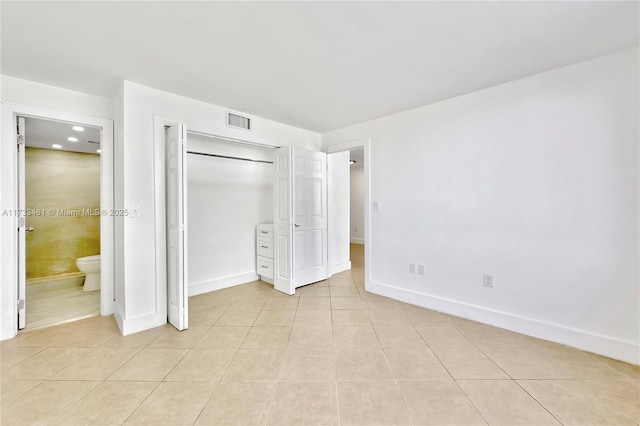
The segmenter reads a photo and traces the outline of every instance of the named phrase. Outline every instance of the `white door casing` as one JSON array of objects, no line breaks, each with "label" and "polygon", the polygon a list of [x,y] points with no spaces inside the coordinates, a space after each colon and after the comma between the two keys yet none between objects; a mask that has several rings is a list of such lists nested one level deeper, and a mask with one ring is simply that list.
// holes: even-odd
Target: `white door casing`
[{"label": "white door casing", "polygon": [[25,170],[26,164],[25,151],[26,145],[25,122],[25,118],[21,117],[16,117],[17,123],[17,138],[16,142],[18,147],[18,214],[17,220],[18,232],[18,298],[16,302],[18,306],[18,329],[23,329],[26,325],[26,243],[27,221],[26,212],[26,179]]},{"label": "white door casing", "polygon": [[292,146],[277,148],[274,152],[275,180],[274,185],[274,289],[292,296],[295,292],[292,263],[293,250],[292,245],[293,212],[292,199]]},{"label": "white door casing", "polygon": [[328,237],[327,196],[327,154],[293,147],[293,208],[294,218],[293,259],[295,288],[328,278]]},{"label": "white door casing", "polygon": [[167,249],[167,311],[168,321],[178,330],[188,329],[188,313],[187,246],[186,240],[187,230],[186,201],[187,197],[186,188],[186,127],[182,124],[168,126],[165,133],[166,185],[166,227]]}]

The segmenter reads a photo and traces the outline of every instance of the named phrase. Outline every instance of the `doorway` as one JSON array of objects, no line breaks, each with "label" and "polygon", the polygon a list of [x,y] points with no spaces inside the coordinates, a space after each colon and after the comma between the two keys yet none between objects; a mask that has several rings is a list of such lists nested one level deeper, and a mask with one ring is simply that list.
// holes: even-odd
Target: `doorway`
[{"label": "doorway", "polygon": [[358,286],[366,289],[371,281],[372,269],[371,259],[372,255],[371,219],[371,141],[367,138],[327,147],[329,170],[329,219],[332,275],[338,276],[343,271],[351,270],[344,273],[353,276]]},{"label": "doorway", "polygon": [[358,148],[349,151],[349,196],[350,200],[349,219],[350,229],[349,233],[350,251],[350,259],[352,270],[352,275],[359,286],[364,286],[364,264],[366,246],[365,245],[365,176],[364,171],[365,163],[364,148]]},{"label": "doorway", "polygon": [[24,139],[20,155],[24,173],[20,173],[19,187],[24,198],[25,231],[24,236],[25,328],[36,328],[99,315],[100,311],[100,170],[101,140],[100,129],[76,123],[65,123],[37,118],[19,117],[19,130]]},{"label": "doorway", "polygon": [[[16,335],[19,329],[43,327],[96,315],[109,315],[113,313],[114,290],[113,281],[114,220],[113,203],[113,121],[33,106],[4,102],[3,121],[8,131],[2,136],[15,139],[12,173],[13,184],[8,199],[13,199],[12,210],[5,209],[2,214],[15,216],[14,236],[2,240],[2,247],[13,261],[13,268],[7,268],[10,277],[2,282],[3,301],[17,301],[7,306],[3,303],[3,311],[12,317],[2,324],[4,336]],[[81,196],[77,185],[89,170],[95,171],[88,187],[98,188],[87,200],[88,205],[77,204]],[[75,201],[56,205],[64,194],[75,196]],[[71,158],[83,158],[88,161],[71,162]],[[89,284],[85,295],[84,286],[87,275]],[[88,256],[87,250],[98,251]],[[89,287],[97,288],[91,293]]]}]

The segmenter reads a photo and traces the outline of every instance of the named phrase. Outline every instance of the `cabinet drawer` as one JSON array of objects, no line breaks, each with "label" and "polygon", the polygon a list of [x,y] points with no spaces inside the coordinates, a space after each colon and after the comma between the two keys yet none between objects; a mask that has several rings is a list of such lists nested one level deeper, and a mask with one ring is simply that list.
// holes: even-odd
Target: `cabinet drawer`
[{"label": "cabinet drawer", "polygon": [[273,240],[271,239],[257,238],[257,255],[262,256],[273,259]]},{"label": "cabinet drawer", "polygon": [[259,256],[257,258],[257,274],[269,278],[273,278],[273,260],[271,259]]},{"label": "cabinet drawer", "polygon": [[269,238],[273,239],[273,226],[271,225],[259,225],[257,228],[257,236],[260,237]]}]

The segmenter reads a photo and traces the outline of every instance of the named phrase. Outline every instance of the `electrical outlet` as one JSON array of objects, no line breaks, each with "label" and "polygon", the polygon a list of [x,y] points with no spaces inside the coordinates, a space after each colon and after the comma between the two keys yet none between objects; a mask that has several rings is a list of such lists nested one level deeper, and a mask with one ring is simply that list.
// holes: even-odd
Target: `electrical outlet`
[{"label": "electrical outlet", "polygon": [[415,265],[416,267],[415,263],[409,263],[409,272],[411,273],[415,273]]},{"label": "electrical outlet", "polygon": [[373,201],[373,210],[375,211],[379,211],[379,201]]},{"label": "electrical outlet", "polygon": [[140,216],[140,205],[131,205],[130,213],[132,218],[139,218]]},{"label": "electrical outlet", "polygon": [[493,276],[489,274],[485,273],[483,275],[483,286],[486,287],[493,288]]},{"label": "electrical outlet", "polygon": [[354,227],[354,232],[358,233],[356,232],[358,232],[358,228],[356,227]]},{"label": "electrical outlet", "polygon": [[424,275],[425,273],[425,266],[421,264],[419,264],[418,267],[418,274],[420,275]]}]

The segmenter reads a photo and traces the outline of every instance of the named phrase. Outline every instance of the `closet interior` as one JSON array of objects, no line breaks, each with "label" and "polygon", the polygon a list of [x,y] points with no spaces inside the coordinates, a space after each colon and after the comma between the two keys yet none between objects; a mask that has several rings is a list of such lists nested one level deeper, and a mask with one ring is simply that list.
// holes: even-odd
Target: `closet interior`
[{"label": "closet interior", "polygon": [[257,279],[257,225],[273,223],[273,148],[257,146],[189,132],[187,138],[186,172],[187,180],[187,202],[186,206],[188,229],[188,283],[191,295]]},{"label": "closet interior", "polygon": [[165,127],[165,143],[167,308],[168,321],[180,330],[188,328],[188,297],[261,279],[285,294],[294,295],[295,288],[328,278],[327,158],[325,153],[311,151],[290,146],[277,147],[190,131],[181,123]]}]

